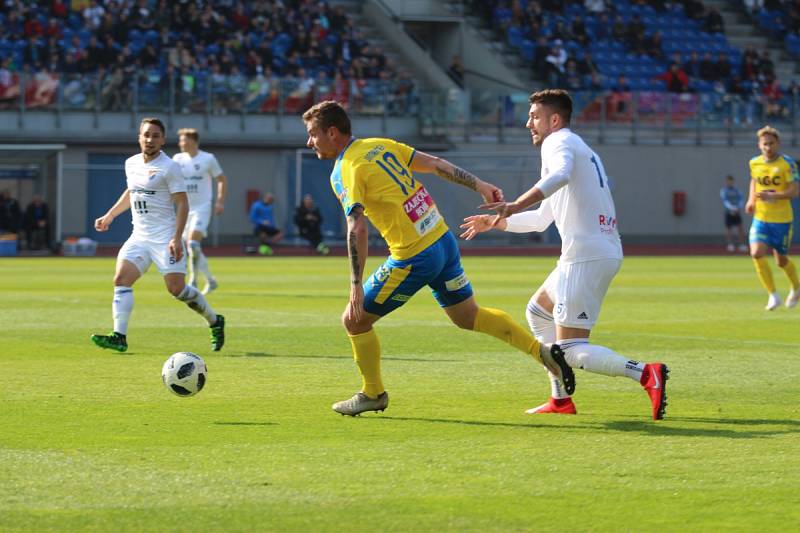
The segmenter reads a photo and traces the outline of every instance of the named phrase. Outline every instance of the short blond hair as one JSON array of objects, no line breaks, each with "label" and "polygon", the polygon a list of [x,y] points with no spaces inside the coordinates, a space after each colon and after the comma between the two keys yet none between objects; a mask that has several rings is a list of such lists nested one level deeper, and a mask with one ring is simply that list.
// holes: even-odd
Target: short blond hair
[{"label": "short blond hair", "polygon": [[183,135],[191,139],[197,143],[199,140],[199,136],[198,131],[194,128],[182,128],[177,131],[179,136]]},{"label": "short blond hair", "polygon": [[765,135],[769,135],[773,136],[776,140],[780,140],[780,135],[778,130],[770,125],[766,125],[757,131],[757,136],[760,140],[760,138]]}]

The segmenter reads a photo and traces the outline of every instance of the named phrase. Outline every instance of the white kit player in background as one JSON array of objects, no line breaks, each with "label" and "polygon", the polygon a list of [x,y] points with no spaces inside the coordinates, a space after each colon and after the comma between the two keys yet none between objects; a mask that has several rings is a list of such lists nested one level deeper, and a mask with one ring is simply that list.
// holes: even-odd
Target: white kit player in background
[{"label": "white kit player in background", "polygon": [[201,241],[207,236],[209,224],[212,216],[213,180],[217,181],[217,193],[213,211],[213,215],[221,215],[224,211],[224,204],[227,187],[227,179],[214,155],[199,149],[199,134],[195,128],[183,128],[178,131],[180,152],[172,158],[180,165],[185,180],[189,203],[189,215],[184,234],[189,256],[189,285],[196,287],[196,278],[199,271],[207,280],[202,294],[207,294],[217,288],[217,282],[209,268],[207,259],[202,250]]},{"label": "white kit player in background", "polygon": [[213,311],[202,294],[195,288],[185,284],[186,262],[182,240],[182,234],[188,215],[188,202],[185,183],[179,166],[161,151],[165,141],[165,127],[158,118],[144,118],[141,123],[138,137],[141,153],[128,158],[125,163],[127,188],[105,215],[95,220],[94,227],[99,232],[107,231],[115,218],[128,209],[132,209],[133,232],[119,251],[114,279],[114,297],[112,307],[114,330],[108,335],[92,335],[91,339],[97,346],[122,352],[127,350],[127,332],[129,319],[133,308],[133,285],[153,262],[162,275],[168,292],[205,318],[211,330],[212,349],[217,352],[224,344],[224,317]]},{"label": "white kit player in background", "polygon": [[[540,146],[542,160],[541,179],[513,202],[498,202],[481,206],[496,211],[498,215],[475,215],[464,220],[462,237],[469,239],[494,227],[511,232],[542,232],[554,221],[562,240],[562,252],[556,267],[529,301],[526,314],[535,336],[542,343],[559,343],[570,366],[591,372],[612,376],[626,376],[639,382],[650,396],[653,419],[663,419],[666,407],[667,366],[661,363],[644,364],[619,355],[610,349],[588,342],[591,329],[597,321],[603,299],[622,262],[622,249],[617,227],[615,208],[602,162],[597,154],[577,135],[568,129],[573,106],[569,94],[562,90],[544,90],[531,95],[529,117],[526,127],[530,129],[534,146]],[[541,413],[575,414],[575,405],[558,380],[550,374],[552,395],[547,403],[526,412],[530,414]],[[525,210],[541,202],[540,208],[532,211]]]}]

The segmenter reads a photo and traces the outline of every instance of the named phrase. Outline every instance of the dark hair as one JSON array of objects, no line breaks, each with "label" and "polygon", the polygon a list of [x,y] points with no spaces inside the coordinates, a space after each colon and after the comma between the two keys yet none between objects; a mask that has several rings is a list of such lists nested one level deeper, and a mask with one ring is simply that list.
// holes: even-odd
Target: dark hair
[{"label": "dark hair", "polygon": [[151,124],[155,125],[159,127],[161,131],[163,136],[166,136],[166,131],[164,123],[160,119],[152,117],[148,117],[141,120],[139,131],[146,124]]},{"label": "dark hair", "polygon": [[536,92],[530,95],[529,100],[530,104],[538,103],[542,106],[550,108],[555,113],[561,116],[564,121],[567,125],[570,123],[573,107],[571,98],[568,92],[562,89],[548,89]]},{"label": "dark hair", "polygon": [[316,104],[307,110],[302,117],[305,123],[316,122],[322,130],[326,130],[332,127],[336,127],[342,134],[351,135],[351,123],[347,112],[342,105],[335,101],[327,100]]}]

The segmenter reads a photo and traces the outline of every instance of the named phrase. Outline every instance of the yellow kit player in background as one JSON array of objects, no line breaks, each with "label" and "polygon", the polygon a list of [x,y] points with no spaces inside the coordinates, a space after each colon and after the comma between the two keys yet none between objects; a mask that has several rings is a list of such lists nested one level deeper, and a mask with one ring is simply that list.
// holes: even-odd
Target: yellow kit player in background
[{"label": "yellow kit player in background", "polygon": [[749,164],[751,177],[749,197],[745,207],[746,212],[754,216],[749,235],[750,250],[758,277],[769,294],[766,310],[773,310],[781,305],[781,299],[776,289],[771,270],[766,257],[771,249],[778,265],[783,270],[790,282],[792,287],[785,304],[787,308],[795,307],[800,299],[800,283],[794,263],[787,257],[792,238],[793,212],[791,202],[793,198],[797,197],[800,186],[797,164],[790,157],[780,154],[780,139],[778,130],[767,125],[757,132],[760,155],[751,159]]},{"label": "yellow kit player in background", "polygon": [[[558,345],[542,345],[504,311],[477,306],[472,288],[461,265],[458,246],[432,198],[412,172],[432,173],[480,193],[487,202],[502,200],[502,191],[449,162],[390,139],[380,138],[359,139],[352,137],[350,120],[344,108],[332,100],[317,104],[304,113],[303,118],[308,134],[307,146],[315,151],[319,159],[334,159],[335,164],[330,177],[331,185],[342,206],[347,219],[347,240],[350,263],[350,298],[342,317],[362,379],[362,389],[351,398],[334,404],[333,410],[344,415],[354,416],[366,411],[383,411],[388,405],[388,395],[383,386],[380,368],[381,347],[373,324],[405,303],[426,284],[452,322],[459,327],[492,335],[528,354],[554,372],[568,390],[574,390],[574,375]],[[368,228],[366,218],[370,219],[390,247],[390,257],[364,282],[363,275],[367,252]]]}]

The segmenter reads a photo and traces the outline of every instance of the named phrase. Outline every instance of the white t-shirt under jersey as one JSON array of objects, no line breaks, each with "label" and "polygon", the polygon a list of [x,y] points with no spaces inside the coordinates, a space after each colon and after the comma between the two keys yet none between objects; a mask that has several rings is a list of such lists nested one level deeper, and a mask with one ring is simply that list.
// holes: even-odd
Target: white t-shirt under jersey
[{"label": "white t-shirt under jersey", "polygon": [[172,159],[180,165],[185,180],[190,209],[194,209],[200,206],[211,203],[213,195],[212,186],[213,179],[224,174],[215,156],[211,153],[199,150],[197,154],[193,159],[189,154],[184,152],[176,154]]},{"label": "white t-shirt under jersey", "polygon": [[576,263],[601,259],[622,259],[622,249],[617,224],[615,208],[602,162],[597,154],[576,134],[565,128],[552,133],[544,140],[541,150],[542,162],[541,179],[536,185],[547,196],[538,210],[516,214],[508,218],[507,231],[516,232],[541,231],[554,221],[562,240],[561,263]]},{"label": "white t-shirt under jersey", "polygon": [[179,166],[162,151],[159,156],[145,164],[142,153],[126,159],[125,170],[131,205],[133,229],[133,236],[151,242],[168,243],[175,233],[176,216],[171,194],[186,191],[184,180]]}]

